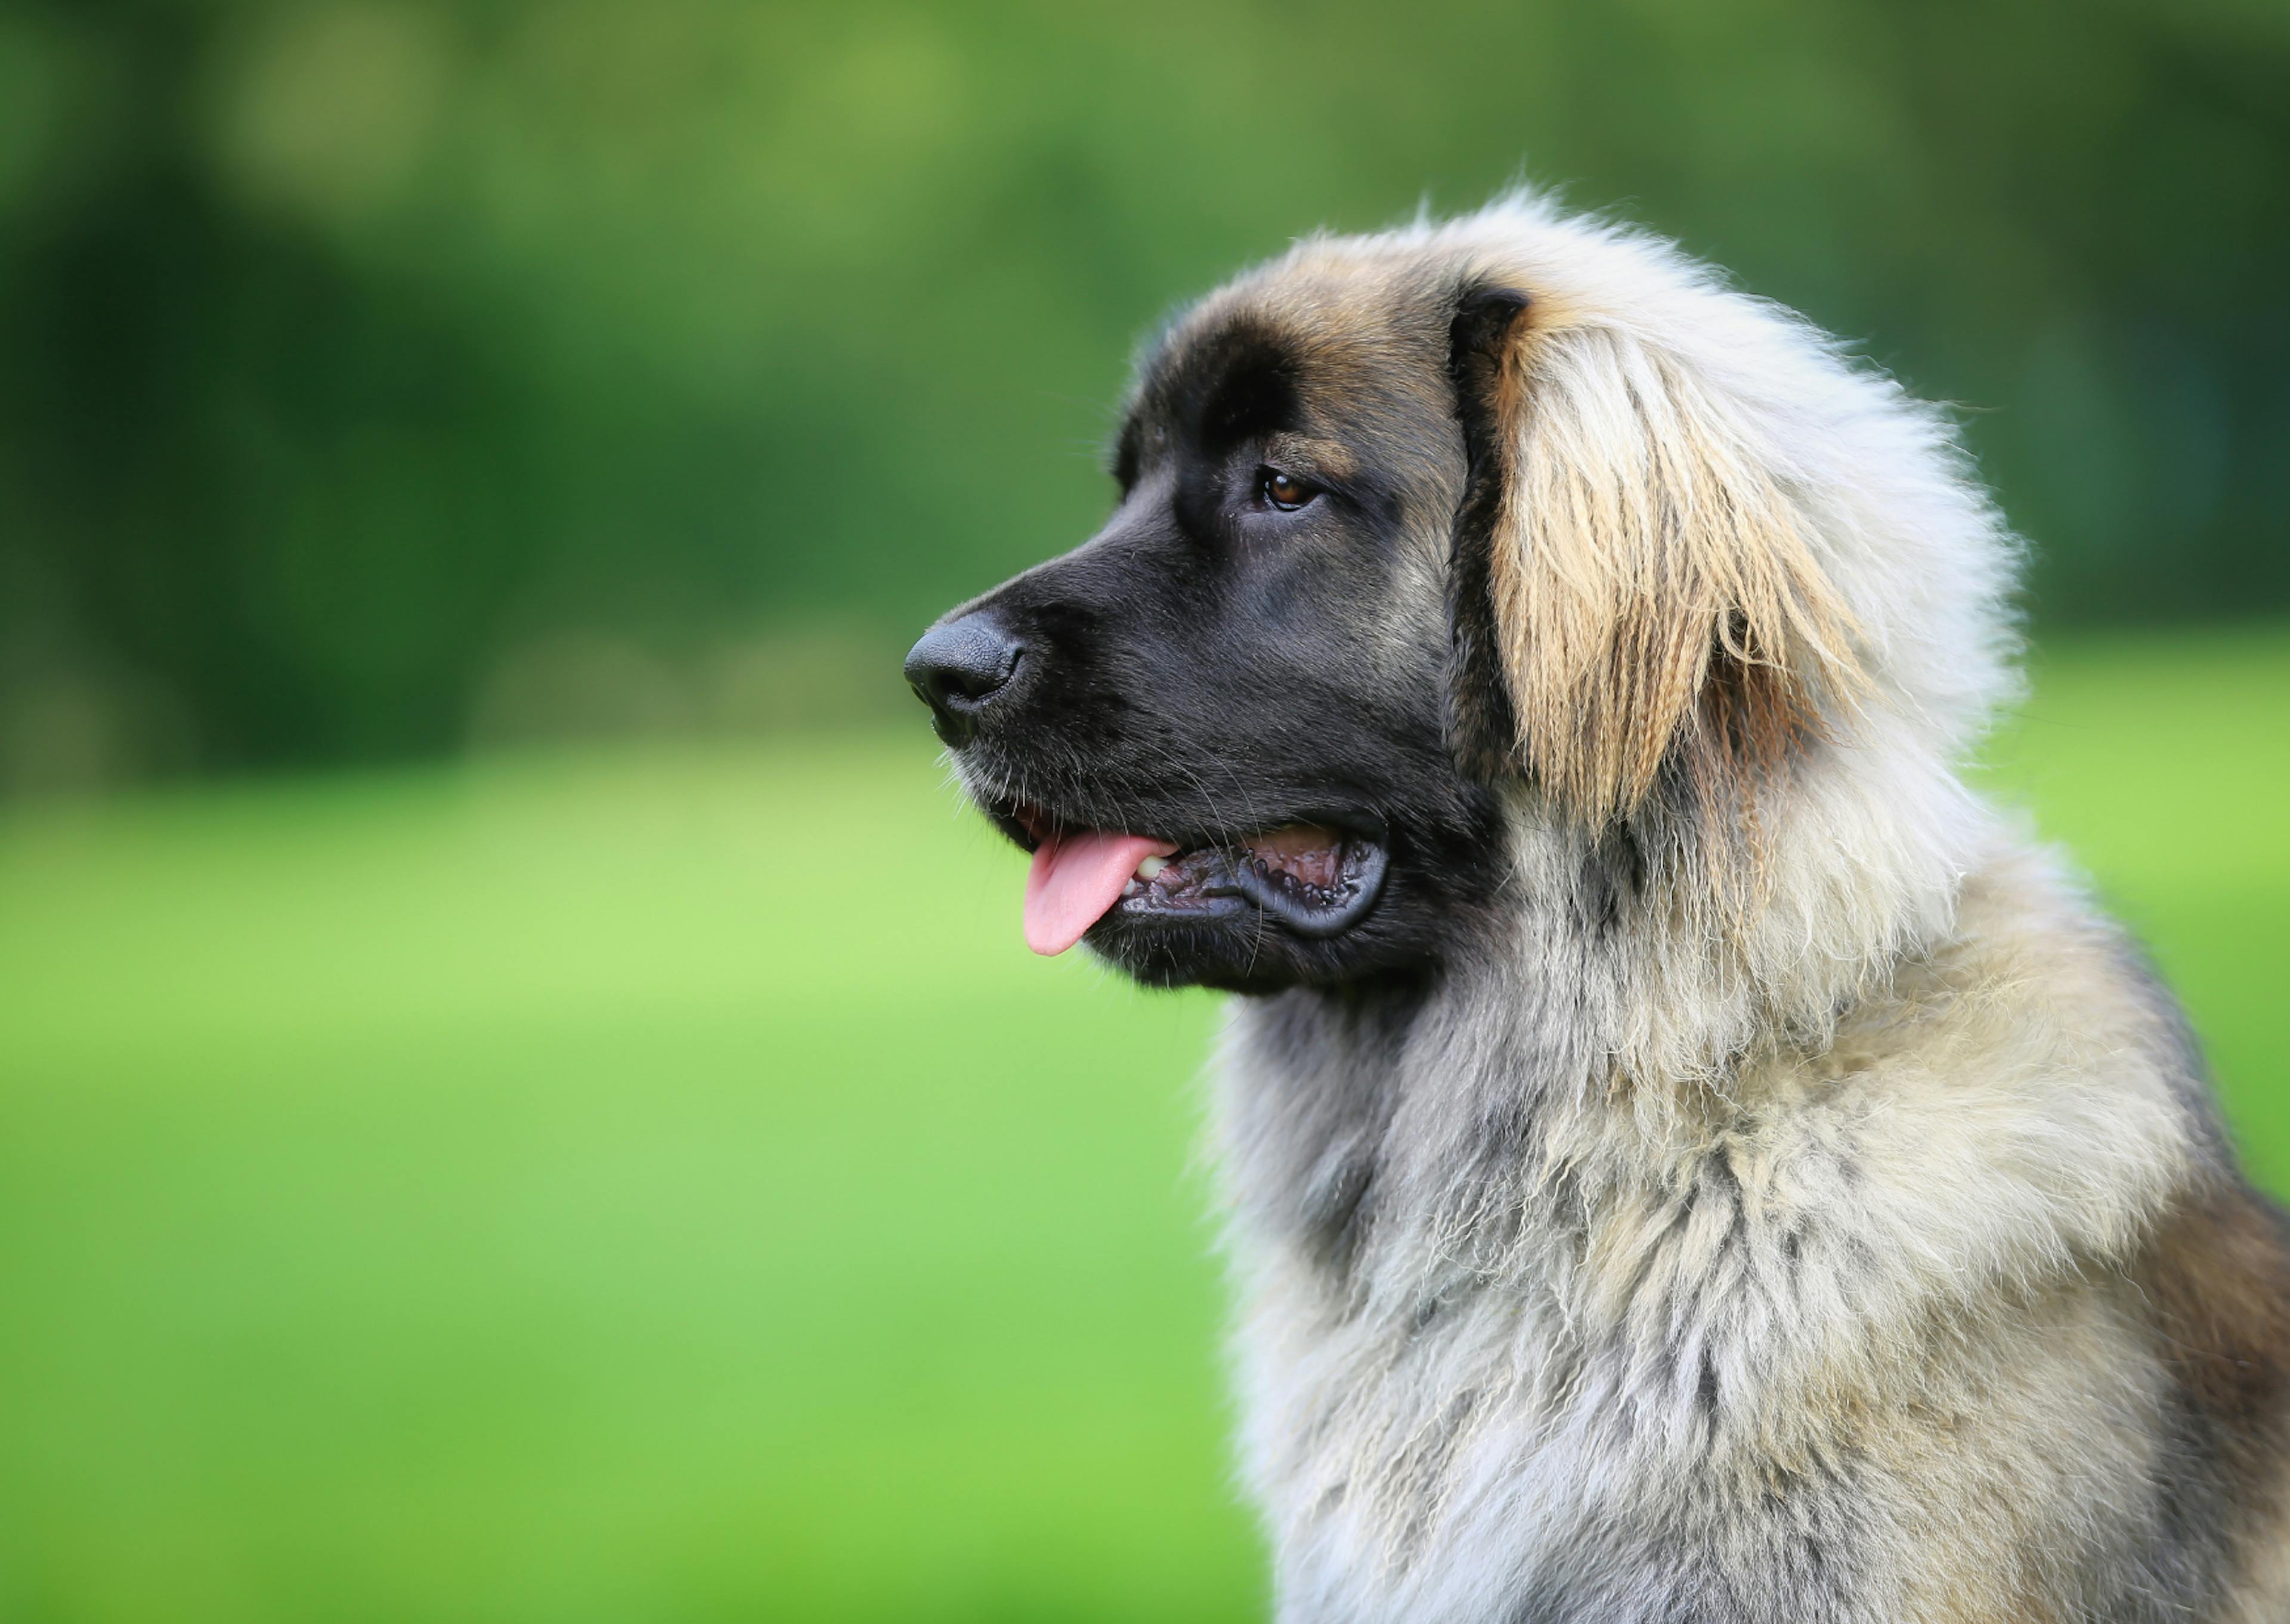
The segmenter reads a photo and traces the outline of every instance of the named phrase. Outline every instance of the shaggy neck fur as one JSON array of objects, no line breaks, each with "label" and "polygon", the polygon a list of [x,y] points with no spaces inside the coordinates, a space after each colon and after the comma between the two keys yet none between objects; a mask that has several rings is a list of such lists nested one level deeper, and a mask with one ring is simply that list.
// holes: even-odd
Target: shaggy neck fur
[{"label": "shaggy neck fur", "polygon": [[[1531,789],[1516,795],[1508,907],[1481,951],[1425,979],[1332,991],[1308,988],[1237,1006],[1228,1037],[1233,1074],[1295,1079],[1295,1089],[1236,1101],[1225,1154],[1242,1162],[1231,1182],[1255,1219],[1343,1268],[1348,1290],[1401,1300],[1384,1306],[1407,1315],[1501,1251],[1541,1177],[1518,1160],[1529,1124],[1566,1115],[1599,1142],[1596,1161],[1630,1160],[1654,1180],[1707,1144],[1718,1119],[1761,1103],[1747,1097],[1776,1042],[1806,1057],[1830,1048],[1838,1019],[1889,986],[1894,966],[1948,938],[1964,878],[1998,849],[1993,817],[1948,772],[1897,739],[1872,748],[1833,748],[1769,815],[1758,895],[1749,908],[1711,898],[1690,846],[1646,842],[1627,863],[1569,824],[1543,814]],[[1378,1225],[1418,1230],[1424,1244],[1380,1249],[1417,1264],[1387,1275],[1357,1272],[1350,1254],[1372,1212]]]},{"label": "shaggy neck fur", "polygon": [[[1878,1553],[1934,1537],[1965,1553],[2014,1547],[1977,1516],[1978,1497],[1998,1492],[1977,1444],[1913,1492],[1854,1497],[1837,1487],[1867,1467],[1874,1414],[1903,1404],[2040,1435],[2047,1420],[2046,1350],[2126,1334],[2092,1286],[2133,1257],[2187,1175],[2189,1140],[2166,1034],[2118,1000],[2086,1030],[2063,1032],[1990,993],[2030,948],[2107,953],[2068,889],[1992,831],[1960,789],[1915,803],[1930,822],[1845,774],[1818,796],[1829,820],[1865,818],[1874,871],[1790,843],[1766,912],[1738,939],[1687,936],[1657,885],[1600,929],[1579,844],[1523,820],[1510,931],[1483,956],[1414,987],[1344,995],[1297,993],[1240,1006],[1227,1035],[1216,1118],[1241,1310],[1236,1338],[1245,1462],[1281,1559],[1284,1619],[1495,1618],[1497,1599],[1548,1587],[1589,1595],[1709,1543],[1734,1507],[1802,1504],[1815,1521],[1790,1536],[1806,1551]],[[2100,1481],[2149,1471],[2137,1445],[2082,1431],[2072,1468],[2038,1498],[2074,1516]],[[1967,1096],[1943,1080],[1983,1063],[2011,1081]],[[2152,1404],[2126,1363],[2114,1413]],[[1988,1343],[1969,1363],[1958,1339],[1974,1323]]]}]

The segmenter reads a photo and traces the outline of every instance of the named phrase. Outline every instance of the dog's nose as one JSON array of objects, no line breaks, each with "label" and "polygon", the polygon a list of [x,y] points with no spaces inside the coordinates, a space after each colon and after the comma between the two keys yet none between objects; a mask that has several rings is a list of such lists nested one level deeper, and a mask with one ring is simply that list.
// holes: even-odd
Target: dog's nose
[{"label": "dog's nose", "polygon": [[933,712],[933,727],[943,742],[957,747],[969,741],[975,731],[977,713],[1007,684],[1024,652],[1024,644],[1008,633],[986,612],[979,612],[929,629],[909,652],[903,668],[906,680]]}]

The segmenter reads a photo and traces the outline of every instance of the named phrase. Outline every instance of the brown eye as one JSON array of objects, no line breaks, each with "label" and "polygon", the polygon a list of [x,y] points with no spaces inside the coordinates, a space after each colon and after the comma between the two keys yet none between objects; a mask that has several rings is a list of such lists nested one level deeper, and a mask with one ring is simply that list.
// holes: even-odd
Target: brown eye
[{"label": "brown eye", "polygon": [[1261,492],[1264,500],[1275,508],[1285,511],[1293,511],[1307,504],[1317,493],[1316,489],[1301,481],[1279,471],[1267,468],[1261,473]]}]

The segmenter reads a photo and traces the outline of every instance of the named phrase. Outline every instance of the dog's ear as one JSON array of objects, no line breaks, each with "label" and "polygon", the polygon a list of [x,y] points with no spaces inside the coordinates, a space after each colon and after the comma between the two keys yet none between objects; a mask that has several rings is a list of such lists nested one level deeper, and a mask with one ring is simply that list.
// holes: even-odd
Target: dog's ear
[{"label": "dog's ear", "polygon": [[1524,770],[1565,817],[1593,830],[1632,818],[1670,767],[1685,790],[1714,813],[1748,814],[1757,784],[1861,692],[1850,617],[1817,560],[1804,514],[1720,403],[1684,363],[1633,334],[1593,325],[1539,324],[1527,296],[1501,284],[1474,284],[1459,296],[1450,327],[1450,363],[1469,468],[1451,557],[1450,743],[1461,765],[1484,779]]}]

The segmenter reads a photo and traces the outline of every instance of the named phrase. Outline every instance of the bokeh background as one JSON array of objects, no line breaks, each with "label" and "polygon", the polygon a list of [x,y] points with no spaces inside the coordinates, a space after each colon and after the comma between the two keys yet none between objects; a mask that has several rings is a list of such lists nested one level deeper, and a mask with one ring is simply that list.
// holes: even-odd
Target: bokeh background
[{"label": "bokeh background", "polygon": [[2033,696],[1981,771],[2083,861],[2185,992],[2256,1170],[2290,1188],[2290,14],[2278,0],[1648,0],[1327,5],[758,4],[691,0],[0,0],[0,1618],[20,1620],[1244,1620],[1262,1616],[1261,1553],[1227,1481],[1206,1199],[1187,1157],[1213,1000],[1145,996],[1017,942],[1018,861],[957,810],[895,670],[903,644],[943,606],[1085,535],[1107,506],[1100,450],[1135,336],[1178,302],[1316,224],[1369,228],[1529,179],[1661,228],[1961,410],[1970,444],[2032,544]]}]

